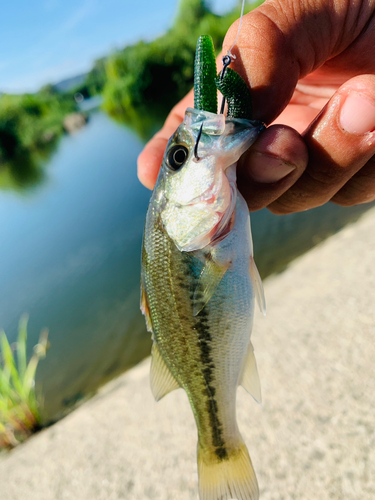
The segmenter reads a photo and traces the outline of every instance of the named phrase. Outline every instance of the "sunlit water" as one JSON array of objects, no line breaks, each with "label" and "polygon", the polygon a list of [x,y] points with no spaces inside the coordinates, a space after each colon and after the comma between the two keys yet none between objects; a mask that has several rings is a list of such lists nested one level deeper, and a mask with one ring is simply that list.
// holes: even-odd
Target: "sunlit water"
[{"label": "sunlit water", "polygon": [[[139,282],[141,241],[145,214],[150,193],[139,184],[136,175],[136,158],[143,145],[133,133],[113,122],[101,112],[95,112],[83,130],[74,136],[64,137],[46,169],[46,182],[24,194],[0,192],[0,326],[5,329],[11,341],[16,340],[18,319],[26,311],[29,315],[29,347],[37,342],[40,330],[44,327],[49,328],[51,346],[46,358],[39,365],[37,376],[38,389],[42,388],[45,402],[44,415],[47,420],[55,418],[104,382],[142,359],[150,350],[150,335],[145,331],[143,318],[139,312]],[[368,207],[361,206],[348,209],[329,205],[306,213],[277,217],[265,210],[251,215],[257,264],[263,276],[281,270],[293,258],[356,217]]]}]

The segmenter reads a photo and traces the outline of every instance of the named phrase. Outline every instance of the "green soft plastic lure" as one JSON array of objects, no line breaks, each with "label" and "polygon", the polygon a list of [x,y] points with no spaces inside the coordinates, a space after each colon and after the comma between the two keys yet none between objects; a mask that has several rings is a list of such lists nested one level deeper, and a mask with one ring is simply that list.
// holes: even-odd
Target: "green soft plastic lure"
[{"label": "green soft plastic lure", "polygon": [[252,100],[250,91],[246,84],[239,74],[234,71],[230,68],[227,68],[222,79],[220,75],[216,77],[215,82],[217,88],[227,100],[228,111],[227,112],[227,117],[240,118],[251,120],[252,118]]},{"label": "green soft plastic lure", "polygon": [[194,109],[206,111],[213,113],[217,113],[217,108],[218,104],[215,78],[216,80],[216,64],[214,46],[211,36],[204,35],[199,37],[197,44],[194,69]]},{"label": "green soft plastic lure", "polygon": [[217,114],[217,91],[218,89],[227,101],[227,117],[234,118],[252,119],[252,100],[250,91],[246,84],[239,74],[230,68],[225,68],[224,71],[216,75],[216,64],[215,53],[212,38],[207,35],[201,35],[198,40],[196,50],[194,73],[194,108],[198,110],[202,110]]},{"label": "green soft plastic lure", "polygon": [[[234,71],[228,69],[217,76],[214,50],[211,38],[204,35],[198,41],[195,68],[195,108],[188,108],[183,122],[169,140],[147,212],[142,253],[141,308],[153,340],[151,370],[151,388],[156,401],[175,389],[182,388],[186,391],[196,422],[198,434],[197,452],[200,500],[259,500],[258,484],[249,454],[236,423],[236,393],[238,385],[242,385],[258,402],[262,398],[253,347],[250,339],[256,298],[262,311],[266,309],[262,286],[254,261],[248,208],[236,185],[236,167],[238,159],[254,142],[263,128],[262,122],[251,120],[251,98],[245,83]],[[228,116],[217,112],[217,88],[228,102]]]}]

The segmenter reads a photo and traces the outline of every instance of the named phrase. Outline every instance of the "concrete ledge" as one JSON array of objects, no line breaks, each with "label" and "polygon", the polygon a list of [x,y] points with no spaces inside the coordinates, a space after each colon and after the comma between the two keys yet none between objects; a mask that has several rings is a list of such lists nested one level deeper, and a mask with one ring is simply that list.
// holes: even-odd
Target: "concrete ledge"
[{"label": "concrete ledge", "polygon": [[[259,479],[262,500],[374,500],[375,493],[375,208],[353,225],[349,226],[294,262],[286,272],[267,280],[265,288],[268,307],[268,318],[257,317],[253,337],[263,390],[263,405],[259,406],[240,388],[238,396],[238,421]],[[196,452],[196,428],[184,391],[175,391],[157,404],[153,401],[148,382],[149,358],[102,389],[98,395],[63,420],[42,432],[0,459],[1,500],[185,500],[197,498]]]}]

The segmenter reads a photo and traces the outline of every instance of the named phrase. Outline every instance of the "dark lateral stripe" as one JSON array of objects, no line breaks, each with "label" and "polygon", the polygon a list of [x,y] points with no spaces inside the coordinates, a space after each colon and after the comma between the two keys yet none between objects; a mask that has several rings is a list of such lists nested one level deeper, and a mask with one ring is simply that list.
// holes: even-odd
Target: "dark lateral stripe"
[{"label": "dark lateral stripe", "polygon": [[209,329],[208,322],[208,314],[206,308],[203,308],[197,316],[195,325],[196,327],[201,360],[204,366],[203,373],[207,386],[202,392],[203,396],[207,397],[206,405],[211,429],[212,443],[215,448],[215,453],[220,460],[224,460],[228,458],[228,454],[225,447],[225,443],[222,437],[222,425],[219,419],[218,410],[218,406],[215,397],[216,389],[212,386],[214,365],[211,355],[212,355],[211,343],[212,339]]},{"label": "dark lateral stripe", "polygon": [[[212,445],[219,460],[224,460],[228,458],[228,453],[225,447],[225,443],[222,436],[223,435],[222,424],[219,419],[218,406],[215,397],[216,390],[212,383],[214,379],[214,364],[212,356],[212,349],[211,347],[212,337],[209,329],[207,308],[204,307],[194,319],[194,325],[197,335],[198,345],[200,352],[200,359],[203,366],[202,372],[206,386],[202,391],[202,395],[205,399],[205,404],[211,433]],[[179,286],[190,287],[189,293],[191,301],[195,298],[196,301],[203,297],[203,293],[195,292],[195,287],[201,273],[201,263],[194,258],[192,258],[190,254],[186,253],[184,260],[184,279],[180,281]]]}]

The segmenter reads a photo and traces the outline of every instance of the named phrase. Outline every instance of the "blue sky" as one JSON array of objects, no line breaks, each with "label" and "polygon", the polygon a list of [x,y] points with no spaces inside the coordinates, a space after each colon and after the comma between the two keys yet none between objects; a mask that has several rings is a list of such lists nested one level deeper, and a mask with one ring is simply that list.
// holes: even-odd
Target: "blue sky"
[{"label": "blue sky", "polygon": [[[89,70],[93,61],[99,57],[140,39],[151,39],[165,31],[172,22],[177,10],[178,0],[3,0],[0,9],[0,91],[14,93],[35,91],[43,84],[56,82]],[[211,4],[216,12],[221,13],[235,5],[235,0],[212,0]]]}]

